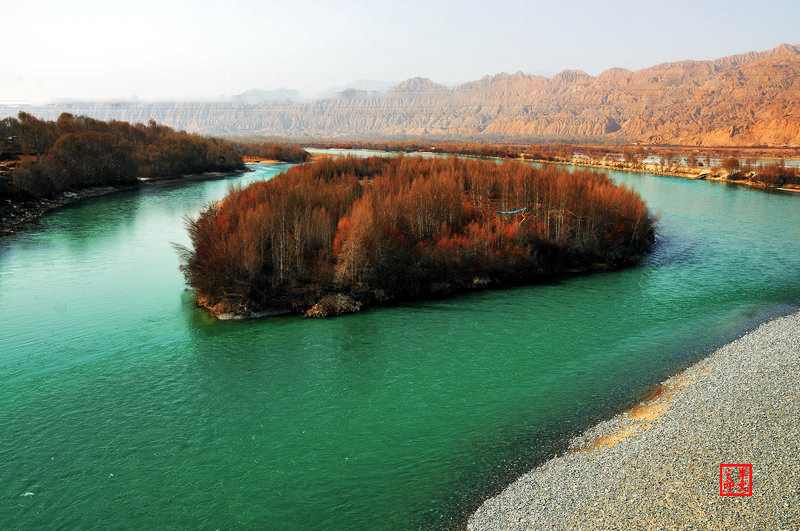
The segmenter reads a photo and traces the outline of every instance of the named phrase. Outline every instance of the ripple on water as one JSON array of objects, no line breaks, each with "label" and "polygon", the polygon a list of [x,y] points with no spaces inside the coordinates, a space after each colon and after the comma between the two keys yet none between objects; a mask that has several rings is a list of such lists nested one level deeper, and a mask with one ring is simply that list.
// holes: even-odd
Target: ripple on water
[{"label": "ripple on water", "polygon": [[[800,210],[796,198],[700,182],[614,172],[613,179],[640,190],[653,210],[662,212],[656,251],[639,267],[617,272],[560,279],[549,283],[404,304],[321,322],[292,317],[253,322],[215,322],[193,307],[169,242],[187,242],[181,219],[224,195],[229,183],[218,181],[125,193],[84,202],[42,218],[40,225],[0,241],[0,427],[0,496],[11,510],[0,512],[0,527],[314,527],[359,528],[439,525],[456,517],[529,465],[559,451],[570,435],[636,400],[639,392],[771,313],[787,311],[800,303]],[[276,174],[283,166],[237,178],[244,183]]]}]

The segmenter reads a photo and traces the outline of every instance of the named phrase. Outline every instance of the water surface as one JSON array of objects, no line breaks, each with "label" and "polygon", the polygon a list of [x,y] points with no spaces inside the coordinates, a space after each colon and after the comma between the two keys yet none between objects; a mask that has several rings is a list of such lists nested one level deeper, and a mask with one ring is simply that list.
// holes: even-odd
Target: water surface
[{"label": "water surface", "polygon": [[[215,322],[193,306],[170,242],[188,243],[181,219],[224,195],[229,182],[215,181],[148,188],[85,201],[47,216],[17,235],[0,240],[0,528],[174,528],[403,528],[450,523],[525,468],[560,451],[570,435],[634,402],[641,391],[762,319],[797,308],[800,297],[800,198],[736,186],[638,174],[612,173],[614,180],[635,187],[661,216],[657,248],[642,266],[618,272],[568,278],[545,285],[491,291],[373,310],[325,321],[289,317],[253,322]],[[244,183],[273,176],[287,165],[272,165],[232,180]]]}]

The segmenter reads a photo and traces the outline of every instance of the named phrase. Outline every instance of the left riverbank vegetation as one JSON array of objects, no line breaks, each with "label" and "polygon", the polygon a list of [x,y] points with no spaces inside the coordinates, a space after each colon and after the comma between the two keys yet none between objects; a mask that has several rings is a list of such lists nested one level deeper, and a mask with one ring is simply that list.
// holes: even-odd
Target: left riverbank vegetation
[{"label": "left riverbank vegetation", "polygon": [[17,118],[6,118],[0,121],[0,136],[6,140],[6,151],[17,150],[19,160],[11,174],[12,184],[32,198],[50,197],[61,192],[99,186],[136,184],[140,179],[162,178],[209,172],[228,172],[244,169],[241,156],[228,142],[177,131],[152,121],[147,124],[133,124],[117,121],[106,122],[86,117],[64,113],[55,121],[44,121],[21,111]]},{"label": "left riverbank vegetation", "polygon": [[0,120],[0,234],[5,235],[42,214],[81,197],[88,197],[150,182],[163,182],[198,175],[219,176],[245,170],[243,155],[250,154],[267,159],[289,162],[304,162],[310,155],[296,145],[250,141],[233,142],[174,130],[151,120],[148,124],[113,121],[108,122],[64,113],[55,121],[44,121],[22,111],[17,118],[8,117]]},{"label": "left riverbank vegetation", "polygon": [[232,172],[244,169],[243,154],[294,163],[306,161],[310,155],[297,145],[251,141],[236,142],[177,131],[151,120],[148,124],[98,120],[64,113],[55,121],[44,121],[21,111],[16,118],[8,117],[0,120],[0,176],[5,178],[0,190],[9,199],[50,197],[65,191],[108,185],[131,185],[143,181],[217,172]]},{"label": "left riverbank vegetation", "polygon": [[475,288],[533,282],[558,273],[616,268],[634,264],[648,251],[654,239],[654,219],[643,200],[632,190],[614,185],[604,173],[587,170],[569,171],[556,165],[540,168],[514,161],[496,162],[451,158],[398,157],[330,158],[292,168],[267,182],[260,182],[235,191],[187,222],[193,248],[182,250],[186,280],[194,288],[198,303],[217,315],[256,315],[263,312],[290,311],[318,317],[357,310],[365,305],[446,294]]}]

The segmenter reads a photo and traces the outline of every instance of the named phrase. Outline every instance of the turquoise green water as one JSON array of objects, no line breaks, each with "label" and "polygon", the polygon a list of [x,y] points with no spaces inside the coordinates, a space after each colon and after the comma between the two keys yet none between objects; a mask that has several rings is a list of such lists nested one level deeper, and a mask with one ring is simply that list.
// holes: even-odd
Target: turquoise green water
[{"label": "turquoise green water", "polygon": [[[383,528],[441,526],[455,520],[526,467],[561,451],[568,436],[636,401],[638,393],[759,320],[796,308],[800,300],[800,198],[728,185],[616,172],[613,179],[634,186],[661,215],[657,249],[640,268],[566,279],[551,284],[486,292],[380,309],[324,321],[290,317],[254,322],[213,322],[193,306],[170,242],[187,243],[181,217],[224,195],[228,182],[216,181],[145,189],[87,201],[49,215],[0,245],[0,528]],[[234,180],[244,182],[270,177],[285,166],[265,167]]]}]

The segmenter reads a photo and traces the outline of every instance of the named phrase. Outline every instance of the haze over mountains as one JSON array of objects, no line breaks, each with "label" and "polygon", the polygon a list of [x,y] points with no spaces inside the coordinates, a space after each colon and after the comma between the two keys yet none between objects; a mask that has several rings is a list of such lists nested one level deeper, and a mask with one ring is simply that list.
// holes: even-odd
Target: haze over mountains
[{"label": "haze over mountains", "polygon": [[594,77],[579,71],[566,70],[550,78],[522,73],[493,75],[452,88],[424,78],[411,78],[385,90],[344,90],[334,97],[307,102],[298,101],[296,90],[251,91],[225,101],[196,103],[178,102],[144,103],[62,103],[36,107],[0,106],[0,116],[15,115],[19,109],[47,119],[54,119],[62,112],[88,115],[100,119],[145,122],[151,119],[180,129],[207,134],[240,134],[297,137],[397,138],[408,137],[543,140],[621,140],[663,144],[800,146],[800,48],[785,43],[770,51],[745,53],[710,61],[687,61],[667,63],[633,72],[617,67]]}]

